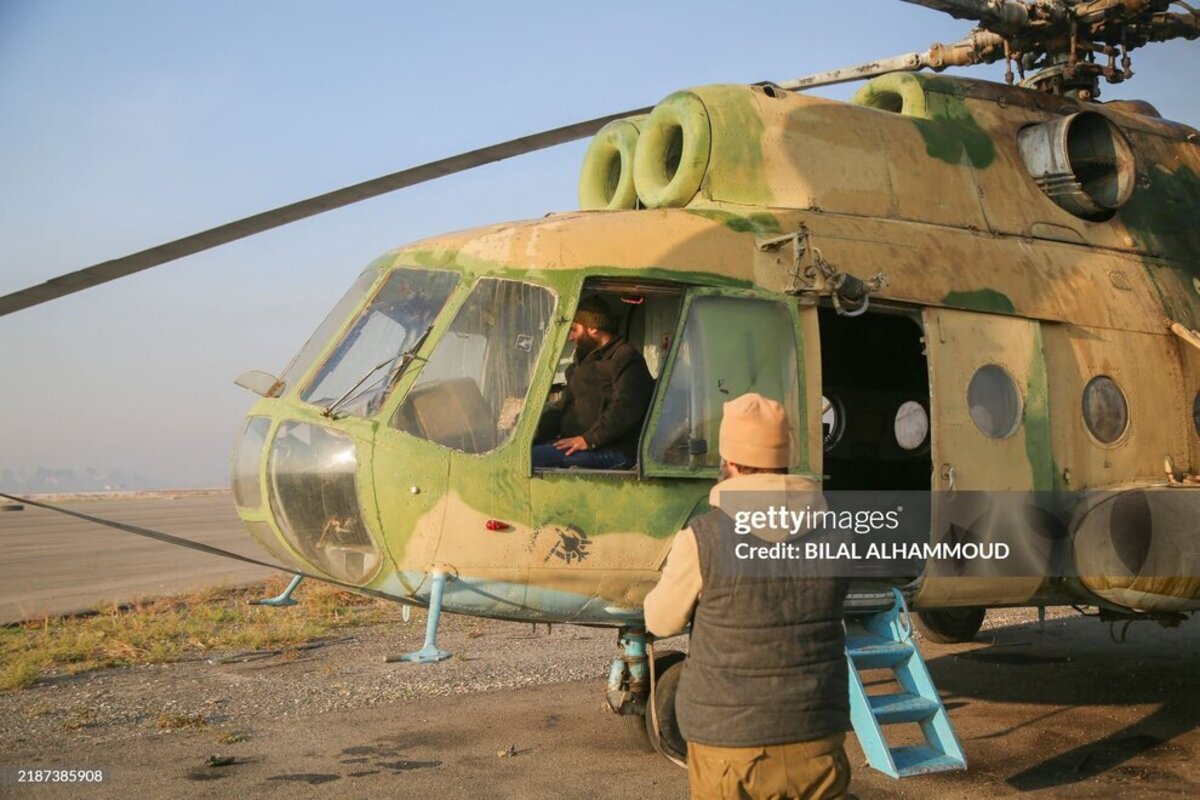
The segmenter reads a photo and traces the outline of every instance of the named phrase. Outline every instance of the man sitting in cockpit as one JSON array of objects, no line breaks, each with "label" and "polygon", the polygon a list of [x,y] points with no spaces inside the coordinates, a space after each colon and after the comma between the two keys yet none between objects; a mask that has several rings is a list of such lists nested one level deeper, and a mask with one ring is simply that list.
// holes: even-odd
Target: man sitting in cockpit
[{"label": "man sitting in cockpit", "polygon": [[617,334],[616,317],[601,297],[582,297],[568,335],[576,347],[573,362],[566,370],[566,385],[559,408],[550,408],[544,413],[539,426],[532,454],[534,468],[630,469],[636,464],[639,434],[653,393],[654,381],[640,352]]}]

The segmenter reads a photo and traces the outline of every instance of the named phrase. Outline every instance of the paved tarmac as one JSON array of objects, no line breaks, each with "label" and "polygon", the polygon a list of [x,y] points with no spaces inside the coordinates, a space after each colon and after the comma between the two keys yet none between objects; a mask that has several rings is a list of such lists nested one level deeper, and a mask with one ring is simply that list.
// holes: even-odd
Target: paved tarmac
[{"label": "paved tarmac", "polygon": [[[274,571],[143,538],[28,505],[24,510],[0,512],[0,624],[43,616],[85,612],[104,602],[127,602],[137,597],[172,594],[220,584],[241,585],[264,579]],[[274,561],[252,539],[237,517],[230,494],[181,494],[150,497],[72,500],[53,503],[88,514],[166,532],[269,562]]]}]

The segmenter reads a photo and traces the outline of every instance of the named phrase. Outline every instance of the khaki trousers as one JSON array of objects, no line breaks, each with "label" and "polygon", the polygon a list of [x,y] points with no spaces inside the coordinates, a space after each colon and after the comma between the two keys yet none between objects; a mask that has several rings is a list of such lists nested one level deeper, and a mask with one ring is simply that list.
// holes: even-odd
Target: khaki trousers
[{"label": "khaki trousers", "polygon": [[850,768],[843,746],[845,734],[840,732],[821,739],[771,746],[730,748],[688,743],[688,768],[691,797],[695,800],[833,800],[845,797],[850,778]]}]

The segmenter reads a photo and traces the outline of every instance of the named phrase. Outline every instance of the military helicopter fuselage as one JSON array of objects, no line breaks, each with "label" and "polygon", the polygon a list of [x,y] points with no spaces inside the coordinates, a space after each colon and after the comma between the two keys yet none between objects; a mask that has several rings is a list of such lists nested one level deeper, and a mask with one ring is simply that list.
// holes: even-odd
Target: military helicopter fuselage
[{"label": "military helicopter fuselage", "polygon": [[[1199,519],[1200,343],[1200,134],[1135,102],[1091,103],[983,81],[892,73],[869,82],[849,104],[761,86],[708,86],[673,94],[647,115],[613,123],[597,134],[583,167],[580,211],[434,237],[394,250],[370,265],[281,377],[251,409],[233,459],[237,512],[263,547],[285,563],[409,603],[429,604],[433,574],[446,574],[444,609],[504,619],[636,627],[676,531],[704,508],[717,472],[720,403],[751,390],[782,400],[795,426],[792,471],[821,477],[828,489],[1077,493],[1112,490],[1124,499],[1090,515],[1077,509],[1060,538],[1076,568],[1072,577],[897,576],[917,609],[1090,603],[1123,613],[1180,613],[1200,607]],[[561,382],[574,308],[584,294],[600,294],[621,310],[621,334],[642,351],[657,382],[634,470],[625,471],[533,470],[530,454],[542,409]],[[1145,573],[1146,557],[1166,549],[1179,569],[1171,575]]]}]

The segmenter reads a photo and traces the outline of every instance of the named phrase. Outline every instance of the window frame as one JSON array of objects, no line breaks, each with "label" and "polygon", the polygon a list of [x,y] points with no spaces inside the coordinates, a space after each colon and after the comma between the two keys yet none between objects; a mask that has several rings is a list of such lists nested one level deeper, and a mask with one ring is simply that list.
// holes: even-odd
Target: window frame
[{"label": "window frame", "polygon": [[[488,458],[509,448],[517,441],[525,441],[533,435],[524,428],[537,425],[536,421],[529,423],[529,401],[540,381],[549,342],[557,341],[562,301],[560,290],[550,283],[536,281],[522,275],[509,275],[502,273],[487,273],[475,275],[460,274],[460,280],[436,319],[433,328],[420,349],[417,360],[392,389],[391,395],[378,409],[374,418],[384,420],[381,428],[433,447],[447,454],[475,458]],[[421,385],[425,365],[434,355],[453,327],[463,309],[482,283],[489,280],[529,285],[546,292],[551,300],[550,312],[545,322],[545,328],[534,363],[533,372],[524,397],[524,404],[519,418],[504,440],[485,451],[477,453],[460,450],[409,430],[399,424],[398,419],[412,392]],[[484,351],[483,363],[486,363],[493,342],[489,339]]]},{"label": "window frame", "polygon": [[657,382],[639,442],[638,477],[659,477],[716,480],[720,467],[712,466],[698,467],[667,465],[651,459],[649,452],[654,433],[660,423],[668,388],[673,377],[685,330],[694,304],[701,298],[718,297],[764,301],[781,305],[786,311],[791,321],[793,347],[796,357],[798,382],[795,388],[800,408],[798,420],[791,420],[795,451],[800,463],[789,466],[789,473],[806,473],[811,469],[809,447],[810,427],[808,421],[808,378],[801,313],[797,303],[791,298],[762,290],[725,287],[690,287],[685,293],[669,354]]},{"label": "window frame", "polygon": [[[322,410],[326,407],[303,397],[314,390],[319,378],[353,329],[363,318],[364,313],[375,301],[396,272],[403,270],[444,273],[456,276],[454,284],[433,319],[430,335],[415,352],[416,356],[428,350],[429,340],[447,309],[452,307],[454,301],[464,285],[466,276],[458,270],[442,267],[428,267],[407,263],[396,263],[379,271],[379,276],[352,310],[304,373],[297,383],[293,393],[296,401],[312,408]],[[394,383],[384,391],[372,413],[366,415],[354,414],[347,415],[357,419],[378,419],[397,393],[398,385]]]}]

